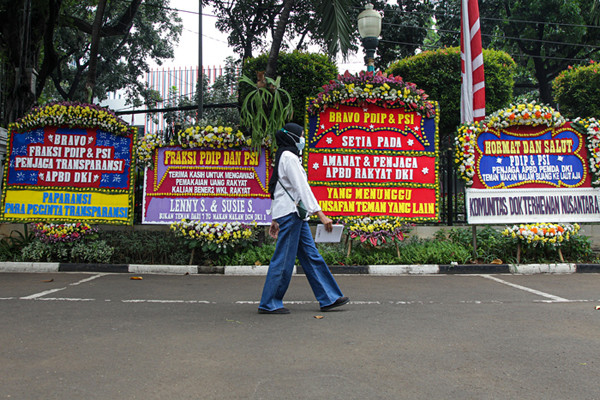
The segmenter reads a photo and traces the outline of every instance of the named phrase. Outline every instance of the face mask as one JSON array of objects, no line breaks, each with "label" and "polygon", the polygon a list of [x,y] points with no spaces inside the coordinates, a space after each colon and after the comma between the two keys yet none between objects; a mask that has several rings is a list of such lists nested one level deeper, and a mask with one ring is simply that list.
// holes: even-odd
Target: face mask
[{"label": "face mask", "polygon": [[296,142],[296,146],[301,154],[305,146],[305,140],[303,136],[299,136],[291,132],[284,129],[282,129],[282,131],[294,138],[295,141],[298,137],[300,141]]},{"label": "face mask", "polygon": [[305,146],[305,141],[304,137],[301,137],[298,143],[296,143],[296,147],[297,147],[301,154]]}]

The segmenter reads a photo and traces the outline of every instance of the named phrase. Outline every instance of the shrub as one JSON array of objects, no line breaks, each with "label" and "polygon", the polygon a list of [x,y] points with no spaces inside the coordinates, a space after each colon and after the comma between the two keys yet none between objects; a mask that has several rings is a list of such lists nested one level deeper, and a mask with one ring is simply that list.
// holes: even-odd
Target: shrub
[{"label": "shrub", "polygon": [[599,262],[597,254],[592,249],[591,238],[581,235],[575,235],[570,238],[570,240],[564,243],[561,248],[565,260],[575,262],[586,262],[595,263]]},{"label": "shrub", "polygon": [[246,248],[245,250],[236,252],[237,253],[222,255],[219,259],[219,265],[268,265],[275,251],[275,243],[265,243],[260,246]]},{"label": "shrub", "polygon": [[560,111],[562,115],[568,118],[587,117],[600,117],[600,76],[597,63],[592,61],[588,64],[569,68],[561,72],[552,82],[553,94],[554,99],[560,107]]},{"label": "shrub", "polygon": [[[449,145],[454,142],[451,139],[460,121],[461,81],[460,52],[459,46],[432,51],[426,51],[414,56],[400,60],[389,67],[386,72],[401,76],[405,81],[414,83],[428,94],[432,100],[436,100],[440,105],[440,119],[439,126],[441,143]],[[512,100],[513,93],[515,64],[511,57],[505,52],[483,49],[486,98],[486,109],[488,113],[507,106]]]},{"label": "shrub", "polygon": [[98,240],[99,241],[82,242],[84,241],[74,242],[59,242],[51,243],[39,241],[35,241],[31,243],[22,250],[22,258],[24,261],[43,262],[59,262],[82,263],[110,263],[114,249],[104,241]]},{"label": "shrub", "polygon": [[43,262],[66,262],[70,261],[68,249],[66,243],[59,243],[51,244],[38,241],[34,241],[22,249],[22,261]]},{"label": "shrub", "polygon": [[96,263],[109,263],[114,249],[103,241],[98,241],[98,229],[92,227],[86,223],[66,223],[60,224],[39,222],[30,224],[30,228],[36,238],[21,250],[21,258],[25,261],[44,262],[73,262]]},{"label": "shrub", "polygon": [[[501,232],[490,226],[485,226],[482,228],[478,228],[476,236],[477,250],[477,262],[489,263],[495,260],[499,259],[506,263],[516,261],[516,248],[508,237],[503,236]],[[472,228],[452,228],[449,232],[448,237],[451,242],[459,244],[468,249],[472,258],[473,250]]]},{"label": "shrub", "polygon": [[[190,251],[185,240],[165,230],[159,231],[100,231],[98,240],[90,241],[47,243],[35,240],[26,245],[14,260],[19,261],[50,262],[187,265],[190,261]],[[399,258],[394,243],[390,242],[375,247],[369,243],[353,243],[352,250],[348,257],[348,242],[343,240],[339,243],[318,243],[317,247],[328,265],[382,265],[405,264],[448,264],[455,262],[462,264],[470,262],[473,254],[471,227],[439,230],[431,240],[411,237],[399,244],[400,254]],[[197,248],[192,261],[192,265],[268,265],[275,249],[275,241],[259,232],[258,242],[251,246],[244,246],[226,254],[206,253]],[[477,263],[488,263],[499,258],[505,263],[516,263],[517,245],[491,226],[484,226],[477,229]],[[590,238],[580,235],[574,235],[560,247],[566,262],[600,262],[592,249]],[[555,249],[545,246],[530,247],[524,246],[521,253],[521,263],[531,263],[558,262],[559,256]]]},{"label": "shrub", "polygon": [[400,247],[400,264],[450,264],[454,262],[461,264],[466,264],[471,257],[471,252],[465,247],[458,243],[454,243],[450,241],[426,240],[415,238],[411,238]]},{"label": "shrub", "polygon": [[399,244],[399,258],[395,245],[391,242],[377,247],[364,243],[353,246],[349,256],[347,254],[347,248],[345,244],[319,244],[319,250],[328,265],[383,265],[406,264],[448,264],[452,262],[465,263],[470,259],[470,251],[461,245],[447,241],[418,239],[414,236]]},{"label": "shrub", "polygon": [[71,249],[71,262],[82,263],[110,263],[113,254],[115,249],[107,244],[105,240],[98,240],[85,243],[80,242],[75,244]]},{"label": "shrub", "polygon": [[[116,250],[112,258],[112,262],[116,264],[153,264],[176,265],[184,265],[188,264],[190,256],[189,250],[183,238],[179,238],[166,231],[135,231],[100,231],[99,235],[101,239],[105,241]],[[203,252],[197,251],[193,262],[197,264],[203,264]]]},{"label": "shrub", "polygon": [[11,231],[10,236],[0,239],[0,261],[21,261],[23,248],[30,244],[35,238],[35,233],[28,229],[28,225],[24,224],[24,233],[16,230]]}]

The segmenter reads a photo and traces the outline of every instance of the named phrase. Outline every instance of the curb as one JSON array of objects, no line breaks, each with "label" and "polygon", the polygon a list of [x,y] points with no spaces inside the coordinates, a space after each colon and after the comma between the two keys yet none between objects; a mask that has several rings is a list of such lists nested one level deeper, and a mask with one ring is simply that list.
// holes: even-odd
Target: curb
[{"label": "curb", "polygon": [[[388,265],[344,266],[331,266],[330,270],[335,275],[363,275],[386,276],[411,275],[451,274],[519,274],[523,275],[544,274],[600,273],[600,264],[555,263],[557,264],[460,264]],[[30,262],[0,262],[0,273],[40,273],[63,272],[113,273],[156,274],[179,274],[183,275],[210,274],[217,274],[235,276],[259,276],[266,275],[269,266],[228,266],[166,265],[112,264],[45,263]],[[301,266],[295,266],[294,275],[305,275]]]}]

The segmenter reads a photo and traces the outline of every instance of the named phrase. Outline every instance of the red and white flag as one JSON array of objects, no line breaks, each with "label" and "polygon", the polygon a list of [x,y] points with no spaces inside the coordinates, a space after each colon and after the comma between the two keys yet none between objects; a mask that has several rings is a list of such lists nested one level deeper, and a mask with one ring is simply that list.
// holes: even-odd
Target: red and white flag
[{"label": "red and white flag", "polygon": [[485,84],[483,58],[478,4],[478,0],[462,0],[461,27],[461,74],[462,78],[461,93],[461,122],[466,123],[485,119]]}]

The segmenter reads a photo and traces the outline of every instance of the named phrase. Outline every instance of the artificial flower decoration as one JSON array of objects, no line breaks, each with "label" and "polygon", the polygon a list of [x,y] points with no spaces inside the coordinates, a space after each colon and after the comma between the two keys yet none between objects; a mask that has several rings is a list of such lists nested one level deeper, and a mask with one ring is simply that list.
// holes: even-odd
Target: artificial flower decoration
[{"label": "artificial flower decoration", "polygon": [[550,245],[554,247],[559,247],[566,241],[568,241],[572,236],[577,235],[581,227],[577,224],[563,224],[541,223],[536,223],[532,224],[526,224],[514,225],[505,229],[501,235],[510,237],[521,243],[531,245],[535,247],[539,245]]},{"label": "artificial flower decoration", "polygon": [[153,164],[152,156],[155,149],[159,147],[163,147],[166,145],[162,135],[158,135],[153,133],[149,133],[139,138],[137,144],[137,163],[138,165],[151,168]]},{"label": "artificial flower decoration", "polygon": [[487,131],[489,129],[500,129],[520,125],[536,126],[543,125],[550,127],[559,127],[565,124],[566,120],[561,116],[559,112],[546,105],[539,105],[534,102],[526,104],[510,105],[509,107],[497,111],[489,116],[483,121],[478,121],[464,124],[459,126],[455,141],[455,163],[462,178],[468,187],[473,184],[473,177],[475,173],[475,152],[477,137],[480,133]]},{"label": "artificial flower decoration", "polygon": [[205,127],[194,126],[181,130],[168,141],[165,141],[161,135],[153,134],[147,134],[139,139],[137,148],[138,164],[151,168],[153,164],[152,156],[156,148],[170,146],[180,146],[183,148],[202,148],[225,149],[248,147],[251,145],[251,139],[245,137],[243,133],[239,130],[235,131],[233,127],[216,126],[214,127],[209,125]]},{"label": "artificial flower decoration", "polygon": [[559,127],[565,124],[566,120],[562,117],[560,113],[549,106],[536,104],[536,102],[532,102],[527,104],[510,105],[506,108],[495,112],[486,118],[486,125],[490,128],[498,129],[518,125],[525,125],[534,126],[545,125],[549,127]]},{"label": "artificial flower decoration", "polygon": [[600,186],[600,122],[594,118],[583,119],[578,118],[573,121],[573,127],[581,133],[583,134],[586,140],[586,145],[588,153],[589,163],[592,179],[591,185],[595,187]]},{"label": "artificial flower decoration", "polygon": [[32,108],[29,112],[16,122],[9,125],[9,130],[16,133],[22,133],[46,126],[76,128],[85,128],[100,129],[106,132],[124,136],[131,134],[133,128],[108,109],[96,105],[74,102],[63,102],[59,103],[49,103],[43,106],[36,107]]},{"label": "artificial flower decoration", "polygon": [[251,240],[254,234],[257,224],[245,224],[237,221],[222,223],[209,223],[184,219],[181,221],[170,225],[170,229],[178,236],[182,237],[188,240],[197,241],[205,251],[209,250],[219,252],[223,252],[236,246],[243,243],[247,240]]},{"label": "artificial flower decoration", "polygon": [[34,233],[35,237],[44,243],[71,242],[78,241],[95,234],[98,232],[98,228],[93,228],[86,223],[67,223],[59,224],[38,222],[38,223],[29,224]]},{"label": "artificial flower decoration", "polygon": [[368,217],[360,219],[349,220],[345,226],[351,239],[359,239],[361,243],[368,241],[371,245],[376,246],[383,244],[387,242],[386,238],[399,241],[404,240],[405,234],[409,232],[413,225],[401,222],[398,218],[390,220],[386,219],[374,219]]},{"label": "artificial flower decoration", "polygon": [[347,71],[344,75],[338,75],[337,79],[331,81],[322,87],[321,91],[308,107],[308,112],[314,115],[330,107],[335,107],[341,104],[360,106],[367,104],[375,104],[382,107],[403,107],[408,111],[413,111],[428,118],[434,117],[436,110],[434,103],[427,101],[428,95],[422,90],[417,88],[415,84],[406,82],[399,76],[388,75],[380,72],[376,73],[362,71],[354,76]]},{"label": "artificial flower decoration", "polygon": [[455,163],[461,176],[466,182],[467,186],[471,186],[473,183],[473,177],[475,173],[475,151],[477,135],[482,131],[479,122],[474,122],[473,124],[460,126],[455,141]]}]

